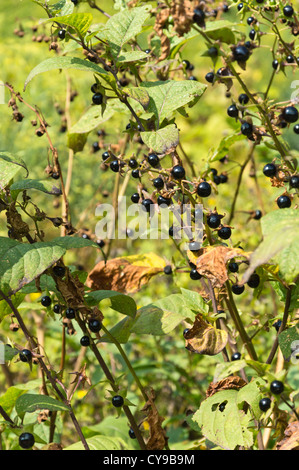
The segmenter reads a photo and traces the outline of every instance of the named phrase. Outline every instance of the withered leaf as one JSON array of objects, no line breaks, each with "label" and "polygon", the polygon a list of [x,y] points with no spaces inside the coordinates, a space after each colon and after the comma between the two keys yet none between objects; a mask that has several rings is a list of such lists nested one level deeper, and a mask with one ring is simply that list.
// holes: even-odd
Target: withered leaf
[{"label": "withered leaf", "polygon": [[154,402],[155,398],[155,393],[152,388],[148,394],[147,392],[148,400],[145,405],[141,411],[145,411],[147,415],[147,419],[149,426],[149,432],[150,434],[149,439],[146,445],[147,450],[163,450],[168,440],[165,431],[162,426],[162,422],[164,421],[164,418],[160,416]]},{"label": "withered leaf", "polygon": [[233,390],[238,390],[246,385],[246,382],[241,378],[237,376],[231,376],[214,383],[212,382],[209,386],[206,392],[206,396],[207,398],[211,396],[220,391],[232,389]]},{"label": "withered leaf", "polygon": [[165,265],[165,261],[153,253],[148,254],[116,258],[109,260],[105,263],[105,261],[100,261],[90,273],[85,284],[93,290],[112,290],[122,293],[129,294],[137,291],[155,275],[162,272]]},{"label": "withered leaf", "polygon": [[214,328],[211,324],[207,323],[202,317],[199,313],[196,317],[193,325],[185,335],[186,343],[186,349],[192,352],[205,355],[215,355],[222,351],[225,347],[228,341],[228,335],[226,331]]},{"label": "withered leaf", "polygon": [[199,274],[207,278],[211,281],[213,287],[219,288],[223,286],[228,279],[227,264],[230,259],[244,257],[242,258],[249,259],[249,254],[238,248],[233,248],[222,246],[211,246],[198,251],[198,257],[195,258],[193,253],[192,255],[188,254],[190,261],[194,263]]},{"label": "withered leaf", "polygon": [[285,430],[284,435],[285,436],[281,441],[277,443],[276,449],[279,450],[299,450],[299,421],[295,421],[295,422],[290,423]]}]

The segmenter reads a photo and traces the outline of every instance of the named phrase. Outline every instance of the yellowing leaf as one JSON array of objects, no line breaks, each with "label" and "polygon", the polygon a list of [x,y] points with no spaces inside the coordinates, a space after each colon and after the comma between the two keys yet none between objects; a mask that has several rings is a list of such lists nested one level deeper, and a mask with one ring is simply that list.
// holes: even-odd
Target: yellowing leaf
[{"label": "yellowing leaf", "polygon": [[213,326],[205,321],[200,314],[196,316],[195,321],[192,328],[185,334],[186,344],[186,349],[192,352],[205,355],[215,355],[222,351],[226,345],[228,340],[228,335],[226,331],[214,328]]}]

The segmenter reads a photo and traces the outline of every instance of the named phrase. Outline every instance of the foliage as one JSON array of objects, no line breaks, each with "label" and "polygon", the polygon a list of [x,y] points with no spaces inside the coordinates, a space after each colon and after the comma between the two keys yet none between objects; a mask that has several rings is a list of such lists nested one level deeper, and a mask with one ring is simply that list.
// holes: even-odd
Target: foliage
[{"label": "foliage", "polygon": [[[26,0],[19,6],[17,25],[8,20],[17,1],[4,1],[0,19],[1,41],[6,50],[3,68],[3,106],[0,163],[0,358],[3,376],[0,380],[0,446],[6,450],[21,450],[23,433],[30,433],[36,449],[90,450],[298,449],[298,394],[298,226],[298,102],[295,75],[298,69],[298,3],[263,1],[194,2],[187,0],[158,1]],[[147,207],[145,222],[126,221],[123,232],[121,196],[129,200],[134,193],[138,208]],[[99,238],[100,213],[109,203],[118,222]],[[197,210],[204,216],[202,246],[194,248]],[[151,221],[164,219],[167,210],[169,226],[153,226]],[[185,205],[192,210],[190,220],[184,219]],[[208,194],[201,193],[201,183],[207,183]],[[277,394],[272,385],[275,380],[282,389]],[[274,172],[266,174],[265,165],[270,163]]]}]

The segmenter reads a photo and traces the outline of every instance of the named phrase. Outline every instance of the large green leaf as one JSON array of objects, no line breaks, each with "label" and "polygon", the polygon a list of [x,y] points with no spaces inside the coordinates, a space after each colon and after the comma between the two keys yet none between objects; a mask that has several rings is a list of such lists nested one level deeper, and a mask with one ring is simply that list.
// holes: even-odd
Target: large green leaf
[{"label": "large green leaf", "polygon": [[228,44],[234,44],[235,42],[234,28],[235,24],[225,20],[216,20],[218,21],[208,22],[205,28],[205,34],[211,39],[215,40],[220,40]]},{"label": "large green leaf", "polygon": [[137,310],[136,304],[133,298],[124,294],[115,291],[103,290],[98,290],[90,292],[86,295],[86,299],[87,303],[91,305],[95,305],[99,304],[102,300],[109,299],[111,302],[111,308],[116,311],[134,318]]},{"label": "large green leaf", "polygon": [[14,294],[20,290],[24,286],[39,276],[60,259],[64,254],[66,250],[62,247],[49,242],[47,243],[39,242],[32,244],[22,244],[20,243],[10,248],[4,253],[2,253],[0,268],[0,289],[6,294]]},{"label": "large green leaf", "polygon": [[281,275],[287,283],[291,283],[299,274],[299,266],[298,262],[299,256],[299,240],[298,236],[299,224],[299,215],[298,210],[290,208],[274,210],[267,214],[261,219],[261,223],[263,235],[263,241],[253,253],[250,258],[250,266],[242,278],[246,282],[255,269],[259,266],[268,263],[272,258],[278,264]]},{"label": "large green leaf", "polygon": [[184,320],[187,318],[193,319],[197,313],[206,311],[207,306],[203,305],[203,301],[199,295],[200,294],[195,293],[200,300],[196,304],[194,301],[194,297],[190,297],[188,289],[180,294],[173,294],[163,299],[158,300],[147,306],[141,308],[137,310],[136,320],[131,329],[132,333],[140,334],[163,335],[170,333],[175,328]]},{"label": "large green leaf", "polygon": [[122,11],[114,15],[107,21],[104,33],[105,37],[109,44],[112,55],[116,58],[119,56],[124,45],[134,38],[141,32],[143,24],[149,16],[151,8],[151,5],[134,8],[129,10]]},{"label": "large green leaf", "polygon": [[230,149],[237,141],[241,141],[245,139],[244,135],[242,134],[234,134],[226,136],[225,136],[220,142],[219,146],[214,151],[211,157],[210,156],[210,161],[213,162],[217,161],[225,157],[228,153]]},{"label": "large green leaf", "polygon": [[14,183],[10,186],[10,189],[14,198],[18,195],[21,191],[34,189],[43,192],[47,194],[58,196],[62,194],[61,189],[51,181],[49,179],[43,180],[27,179],[25,180],[21,180]]},{"label": "large green leaf", "polygon": [[31,394],[26,393],[21,395],[16,401],[15,408],[18,415],[21,416],[27,413],[32,413],[38,410],[44,410],[44,409],[52,411],[69,411],[69,407],[63,403],[47,395]]},{"label": "large green leaf", "polygon": [[[261,379],[257,379],[242,387],[239,391],[231,389],[219,391],[206,399],[202,402],[198,411],[193,415],[192,420],[200,427],[203,434],[206,438],[215,444],[226,450],[234,450],[237,446],[241,446],[248,450],[253,444],[253,433],[250,426],[254,417],[258,418],[261,413],[258,406],[259,401],[262,397],[260,389]],[[250,407],[247,412],[243,411],[242,406],[244,403]],[[218,408],[221,404],[225,405],[224,410]]]},{"label": "large green leaf", "polygon": [[[107,450],[111,451],[115,450],[115,451],[124,449],[126,446],[125,442],[121,438],[115,437],[109,437],[101,435],[97,435],[86,440],[88,446],[91,451],[100,451]],[[63,450],[66,451],[85,450],[81,441],[64,448]]]},{"label": "large green leaf", "polygon": [[24,161],[8,152],[0,152],[0,191],[6,187],[9,183],[16,175],[19,171],[22,168],[26,170],[28,177],[28,170]]},{"label": "large green leaf", "polygon": [[169,125],[156,131],[146,132],[142,132],[141,136],[144,143],[146,145],[153,151],[162,154],[166,153],[172,149],[175,149],[179,142],[179,131],[176,125],[170,123]]},{"label": "large green leaf", "polygon": [[167,81],[144,82],[139,85],[146,89],[150,98],[150,102],[147,111],[155,114],[158,123],[161,123],[165,118],[169,119],[176,110],[187,105],[192,106],[197,102],[204,92],[207,86],[199,82],[190,80],[174,81],[176,80],[165,80]]},{"label": "large green leaf", "polygon": [[76,57],[63,56],[59,56],[53,58],[47,59],[36,66],[30,73],[27,78],[25,82],[24,89],[25,90],[27,86],[32,79],[39,74],[55,70],[64,69],[74,69],[87,72],[91,72],[101,74],[108,74],[103,68],[96,64],[86,60]]},{"label": "large green leaf", "polygon": [[90,13],[73,13],[68,15],[51,18],[45,21],[46,22],[52,22],[54,21],[64,25],[70,26],[75,29],[78,34],[82,37],[84,37],[88,30],[92,22],[93,18],[92,14]]},{"label": "large green leaf", "polygon": [[69,133],[72,134],[83,134],[88,133],[111,118],[115,112],[124,112],[127,108],[119,102],[115,105],[114,101],[109,101],[103,113],[102,112],[102,108],[98,106],[93,106],[88,109],[74,125],[70,128]]}]

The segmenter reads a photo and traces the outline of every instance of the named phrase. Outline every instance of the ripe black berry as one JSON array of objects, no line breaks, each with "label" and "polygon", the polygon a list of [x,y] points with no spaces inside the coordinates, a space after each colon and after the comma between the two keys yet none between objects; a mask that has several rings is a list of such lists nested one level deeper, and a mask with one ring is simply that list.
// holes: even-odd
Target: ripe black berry
[{"label": "ripe black berry", "polygon": [[128,163],[129,167],[132,169],[136,169],[138,166],[138,162],[135,160],[137,159],[131,158]]},{"label": "ripe black berry", "polygon": [[138,193],[134,193],[131,197],[131,201],[134,203],[138,203],[140,198],[140,197]]},{"label": "ripe black berry", "polygon": [[159,195],[157,199],[157,202],[159,206],[164,205],[169,206],[171,204],[171,200],[170,198],[166,198],[160,195]]},{"label": "ripe black berry", "polygon": [[260,282],[260,278],[258,274],[257,273],[253,273],[250,277],[247,283],[248,286],[252,288],[257,288]]},{"label": "ripe black berry", "polygon": [[245,62],[249,59],[250,53],[249,49],[245,46],[239,45],[234,49],[233,54],[234,60],[236,60],[238,62]]},{"label": "ripe black berry", "polygon": [[119,162],[118,160],[113,160],[110,164],[110,168],[112,171],[117,173],[118,172],[120,167]]},{"label": "ripe black berry", "polygon": [[257,220],[261,219],[262,215],[262,212],[260,210],[256,210],[254,215],[253,218],[253,219]]},{"label": "ripe black berry", "polygon": [[275,323],[274,322],[272,326],[276,329],[277,333],[278,332],[282,323],[282,322],[281,320],[277,320]]},{"label": "ripe black berry", "polygon": [[215,75],[213,72],[208,72],[205,76],[205,80],[209,83],[213,83]]},{"label": "ripe black berry", "polygon": [[253,127],[251,123],[247,122],[244,122],[241,126],[241,133],[246,136],[249,137],[251,136],[253,131]]},{"label": "ripe black berry", "polygon": [[102,325],[100,321],[96,319],[92,319],[90,320],[89,320],[88,324],[89,330],[95,333],[96,333],[100,331],[102,327]]},{"label": "ripe black berry", "polygon": [[66,35],[66,31],[63,29],[61,29],[60,31],[59,29],[58,36],[61,40],[65,39]]},{"label": "ripe black berry", "polygon": [[112,404],[113,406],[118,408],[119,407],[123,406],[124,402],[124,401],[123,397],[119,395],[114,395],[116,396],[113,396],[112,400]]},{"label": "ripe black berry", "polygon": [[171,265],[168,265],[164,267],[164,274],[168,275],[172,274],[172,269]]},{"label": "ripe black berry", "polygon": [[136,439],[136,436],[132,428],[129,429],[129,433],[128,433],[130,438],[132,439]]},{"label": "ripe black berry", "polygon": [[190,274],[190,278],[193,280],[197,280],[201,279],[202,276],[197,272],[196,268],[192,268],[194,269],[191,269]]},{"label": "ripe black berry", "polygon": [[255,21],[254,17],[250,16],[249,18],[248,16],[247,23],[249,25],[250,25]]},{"label": "ripe black berry", "polygon": [[243,293],[245,289],[244,285],[242,285],[234,284],[236,285],[232,285],[232,292],[236,295],[241,295]]},{"label": "ripe black berry", "polygon": [[188,249],[193,252],[198,251],[200,249],[200,245],[199,242],[193,241],[188,244]]},{"label": "ripe black berry", "polygon": [[295,61],[295,59],[293,55],[288,55],[286,58],[286,62],[289,63],[294,63]]},{"label": "ripe black berry", "polygon": [[230,227],[222,227],[218,230],[218,234],[221,239],[229,239],[231,236],[231,231]]},{"label": "ripe black berry", "polygon": [[32,359],[32,355],[31,351],[27,349],[24,349],[19,353],[19,357],[22,362],[26,362],[27,363],[31,361]]},{"label": "ripe black berry", "polygon": [[43,298],[42,296],[41,303],[44,307],[49,307],[51,304],[51,298],[48,296],[44,296]]},{"label": "ripe black berry", "polygon": [[220,214],[212,214],[207,217],[207,223],[210,228],[218,228],[220,224],[221,219],[219,215]]},{"label": "ripe black berry", "polygon": [[53,307],[53,312],[56,314],[60,314],[61,312],[61,305],[57,304],[56,303]]},{"label": "ripe black berry", "polygon": [[240,104],[244,105],[248,103],[249,102],[249,98],[247,94],[243,93],[239,95],[238,99],[240,103]]},{"label": "ripe black berry", "polygon": [[272,393],[276,395],[281,394],[284,390],[284,386],[282,382],[278,380],[274,380],[270,385],[271,394]]},{"label": "ripe black berry", "polygon": [[154,153],[148,155],[148,163],[154,168],[158,166],[160,162],[158,155]]},{"label": "ripe black berry", "polygon": [[220,182],[220,184],[224,184],[225,183],[228,181],[228,176],[225,174],[221,173],[219,176]]},{"label": "ripe black berry", "polygon": [[102,157],[103,161],[107,160],[110,156],[110,153],[108,151],[104,151],[106,152],[103,152]]},{"label": "ripe black berry", "polygon": [[25,432],[27,433],[22,433],[19,437],[19,446],[23,449],[29,449],[33,447],[35,443],[35,439],[33,435],[31,433]]},{"label": "ripe black berry", "polygon": [[284,109],[282,114],[285,121],[289,123],[293,123],[297,121],[299,117],[299,114],[297,109],[293,106],[288,106],[285,108]]},{"label": "ripe black berry", "polygon": [[290,186],[293,188],[299,188],[299,175],[293,175],[290,179]]},{"label": "ripe black berry", "polygon": [[151,209],[151,206],[154,204],[152,200],[148,198],[142,201],[142,206],[145,208],[146,212],[150,213]]},{"label": "ripe black berry", "polygon": [[238,263],[234,262],[230,262],[228,265],[228,267],[229,271],[235,273],[239,271],[239,267]]},{"label": "ripe black berry", "polygon": [[291,207],[291,200],[288,196],[284,195],[281,195],[277,200],[277,204],[280,209],[287,208]]},{"label": "ripe black berry", "polygon": [[261,411],[265,412],[269,409],[271,405],[271,401],[270,399],[266,397],[267,398],[262,398],[259,402],[259,407]]},{"label": "ripe black berry", "polygon": [[75,319],[76,313],[74,309],[72,308],[67,308],[65,312],[66,318],[71,319]]},{"label": "ripe black berry", "polygon": [[92,100],[93,104],[97,105],[101,105],[103,102],[103,95],[100,93],[96,93],[92,96]]},{"label": "ripe black berry", "polygon": [[240,352],[236,352],[234,353],[233,353],[231,357],[231,361],[233,361],[240,360],[241,358],[241,354]]},{"label": "ripe black berry", "polygon": [[293,128],[294,133],[299,134],[299,124],[296,124]]},{"label": "ripe black berry", "polygon": [[253,29],[251,30],[250,30],[249,34],[249,38],[253,41],[256,35],[256,31]]},{"label": "ripe black berry", "polygon": [[276,174],[277,169],[275,164],[271,163],[269,163],[265,165],[263,169],[263,172],[266,177],[274,177]]},{"label": "ripe black berry", "polygon": [[90,344],[90,340],[89,336],[86,335],[84,336],[80,339],[80,342],[81,346],[86,347],[88,347]]},{"label": "ripe black berry", "polygon": [[58,277],[64,278],[65,274],[66,271],[64,266],[55,266],[53,269],[54,274]]},{"label": "ripe black berry", "polygon": [[140,176],[140,171],[138,169],[134,169],[133,171],[132,169],[132,177],[136,179],[138,179]]},{"label": "ripe black berry", "polygon": [[162,178],[161,177],[157,177],[157,178],[153,180],[153,184],[155,188],[159,190],[163,188],[164,186],[164,182]]},{"label": "ripe black berry", "polygon": [[209,183],[204,181],[200,183],[197,188],[197,194],[201,197],[206,197],[210,196],[211,192],[211,187]]},{"label": "ripe black berry", "polygon": [[294,14],[294,10],[292,6],[291,5],[287,5],[283,8],[283,12],[286,17],[290,17]]},{"label": "ripe black berry", "polygon": [[193,22],[201,26],[202,25],[204,24],[205,17],[205,13],[202,9],[198,8],[195,8],[193,12]]},{"label": "ripe black berry", "polygon": [[274,70],[278,70],[277,69],[279,65],[279,63],[277,59],[274,59],[272,63],[272,66]]},{"label": "ripe black berry", "polygon": [[228,116],[236,118],[238,117],[238,109],[236,105],[233,104],[227,108],[227,112]]},{"label": "ripe black berry", "polygon": [[174,179],[179,180],[183,179],[185,176],[185,170],[182,166],[178,165],[177,165],[172,168],[171,173]]}]

